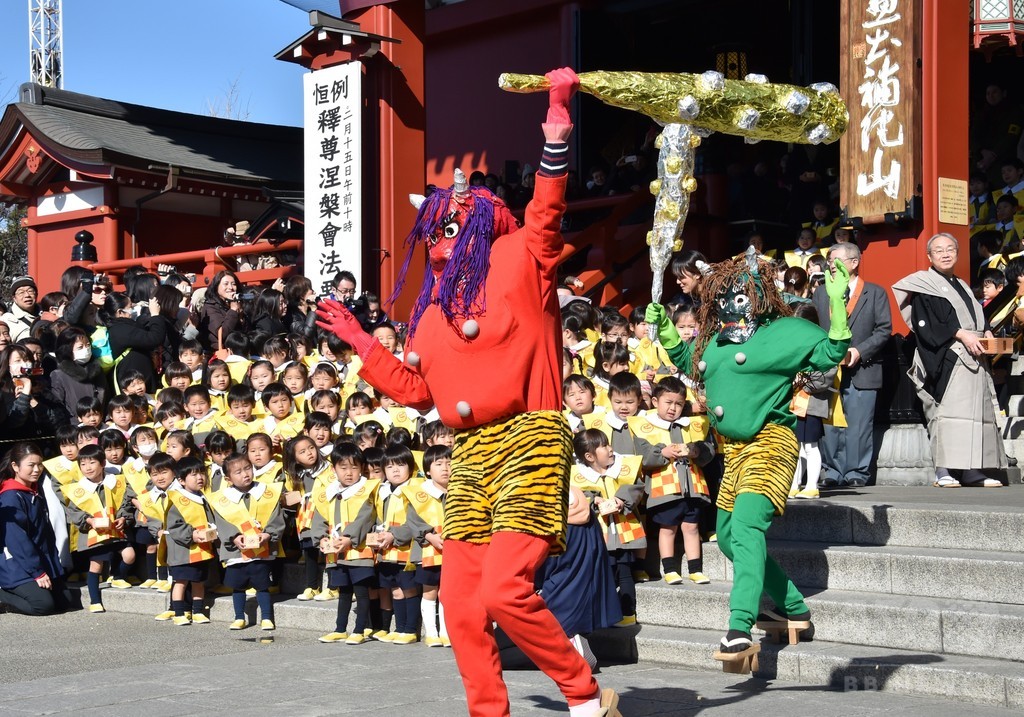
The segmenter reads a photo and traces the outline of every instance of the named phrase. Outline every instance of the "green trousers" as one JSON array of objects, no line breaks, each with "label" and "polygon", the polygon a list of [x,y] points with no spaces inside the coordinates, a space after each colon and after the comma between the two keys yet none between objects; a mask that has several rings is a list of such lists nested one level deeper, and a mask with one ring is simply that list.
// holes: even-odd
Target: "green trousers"
[{"label": "green trousers", "polygon": [[749,634],[758,614],[762,590],[767,593],[777,606],[788,614],[799,614],[807,611],[803,596],[776,562],[767,555],[766,534],[774,514],[774,508],[768,497],[755,493],[740,493],[736,497],[732,512],[719,509],[717,519],[717,538],[720,549],[734,565],[734,580],[730,598],[729,630],[738,630]]}]

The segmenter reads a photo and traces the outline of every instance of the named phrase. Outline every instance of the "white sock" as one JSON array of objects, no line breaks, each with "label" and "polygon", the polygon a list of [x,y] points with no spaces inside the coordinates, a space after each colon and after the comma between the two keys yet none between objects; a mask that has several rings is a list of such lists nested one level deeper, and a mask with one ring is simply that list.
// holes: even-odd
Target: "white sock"
[{"label": "white sock", "polygon": [[600,708],[600,698],[599,696],[581,704],[569,707],[570,717],[592,717]]},{"label": "white sock", "polygon": [[438,637],[436,617],[437,613],[438,601],[422,598],[421,603],[421,613],[422,621],[425,637],[432,638]]},{"label": "white sock", "polygon": [[805,453],[807,464],[807,477],[805,489],[809,491],[817,489],[819,479],[821,471],[822,460],[817,441],[812,443],[806,443],[801,445],[801,452]]},{"label": "white sock", "polygon": [[438,614],[439,636],[448,640],[448,634],[445,621],[445,611],[442,603],[438,599],[437,604]]},{"label": "white sock", "polygon": [[800,450],[791,488],[794,490],[798,490],[802,479],[803,469],[804,445],[800,443]]}]

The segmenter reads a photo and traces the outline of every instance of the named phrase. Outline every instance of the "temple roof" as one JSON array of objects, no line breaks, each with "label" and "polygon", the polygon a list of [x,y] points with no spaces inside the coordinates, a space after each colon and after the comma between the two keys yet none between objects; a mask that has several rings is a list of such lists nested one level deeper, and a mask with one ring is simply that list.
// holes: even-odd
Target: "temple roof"
[{"label": "temple roof", "polygon": [[20,87],[20,102],[8,105],[0,123],[0,167],[5,167],[7,176],[0,176],[0,182],[33,184],[45,180],[52,172],[37,170],[26,175],[12,160],[22,135],[27,131],[55,165],[63,165],[97,178],[111,177],[116,167],[166,174],[171,166],[183,177],[235,184],[288,188],[301,187],[303,179],[303,128],[246,122],[141,106],[26,83]]}]

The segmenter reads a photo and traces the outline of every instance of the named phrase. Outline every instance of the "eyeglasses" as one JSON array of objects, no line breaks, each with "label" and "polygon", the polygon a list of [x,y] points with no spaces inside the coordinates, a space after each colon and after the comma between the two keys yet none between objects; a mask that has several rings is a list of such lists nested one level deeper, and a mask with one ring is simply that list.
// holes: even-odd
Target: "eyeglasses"
[{"label": "eyeglasses", "polygon": [[955,255],[958,253],[958,249],[954,247],[948,247],[950,248],[938,249],[932,249],[929,253],[934,256],[940,256]]},{"label": "eyeglasses", "polygon": [[103,286],[94,286],[91,292],[95,294],[104,293],[108,293],[108,288]]}]

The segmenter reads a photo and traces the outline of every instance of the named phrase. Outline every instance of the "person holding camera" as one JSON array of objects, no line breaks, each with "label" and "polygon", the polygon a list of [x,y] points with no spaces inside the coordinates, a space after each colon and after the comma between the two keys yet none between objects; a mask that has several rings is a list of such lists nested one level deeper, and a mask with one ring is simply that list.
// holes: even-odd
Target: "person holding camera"
[{"label": "person holding camera", "polygon": [[112,291],[112,281],[104,274],[96,274],[85,267],[71,266],[63,274],[61,280],[61,291],[71,299],[64,311],[63,319],[73,326],[80,328],[91,337],[97,326],[101,324],[98,313],[106,298]]},{"label": "person holding camera", "polygon": [[13,343],[0,353],[0,432],[6,440],[36,440],[44,436],[52,436],[58,426],[66,424],[69,420],[68,414],[50,398],[43,376],[43,371],[31,350]]},{"label": "person holding camera", "polygon": [[167,324],[160,316],[161,307],[155,295],[147,300],[145,316],[135,310],[134,302],[127,294],[117,292],[107,297],[101,313],[109,334],[111,353],[115,360],[113,380],[117,386],[118,376],[135,370],[144,378],[147,392],[154,393],[161,387],[153,361],[153,352],[162,348],[166,339]]},{"label": "person holding camera", "polygon": [[316,295],[309,279],[300,275],[293,275],[287,279],[284,286],[283,293],[287,305],[283,321],[289,333],[300,334],[312,339],[316,333],[316,300]]},{"label": "person holding camera", "polygon": [[215,275],[206,292],[204,301],[194,322],[199,332],[198,338],[210,356],[221,347],[219,333],[225,337],[241,325],[241,306],[239,294],[239,282],[235,273],[229,270],[222,270]]},{"label": "person holding camera", "polygon": [[[358,320],[364,331],[371,332],[378,326],[389,321],[387,314],[381,309],[379,299],[373,295],[364,291],[361,295],[357,294],[357,283],[353,273],[346,270],[337,272],[332,282],[333,288],[331,298],[342,304]],[[371,303],[377,305],[371,308]],[[377,300],[372,302],[371,298]]]}]

